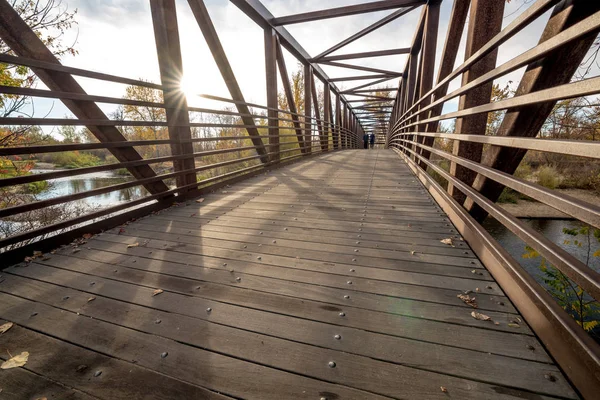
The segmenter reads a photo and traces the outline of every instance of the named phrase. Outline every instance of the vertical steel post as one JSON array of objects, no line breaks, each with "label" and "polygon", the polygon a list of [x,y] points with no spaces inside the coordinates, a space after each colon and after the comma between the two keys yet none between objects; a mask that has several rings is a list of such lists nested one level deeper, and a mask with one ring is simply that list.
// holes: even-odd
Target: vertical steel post
[{"label": "vertical steel post", "polygon": [[312,77],[313,71],[311,65],[307,63],[304,67],[304,98],[305,130],[305,146],[306,154],[310,154],[312,150],[312,123],[311,119],[312,111]]},{"label": "vertical steel post", "polygon": [[[505,0],[472,0],[469,18],[465,59],[467,59],[484,45],[501,30]],[[465,109],[489,103],[490,101],[493,83],[489,82],[471,90],[466,94],[460,97],[459,104],[459,110]],[[485,135],[487,123],[487,114],[480,114],[456,119],[456,134]],[[495,67],[498,49],[496,48],[462,74],[462,85],[466,84],[488,72]],[[481,162],[483,144],[463,141],[454,141],[453,154],[463,157],[476,162]],[[451,174],[470,186],[477,175],[474,171],[451,162],[450,170]],[[466,196],[449,183],[448,191],[461,205],[465,200]]]},{"label": "vertical steel post", "polygon": [[280,149],[280,143],[278,123],[278,112],[275,110],[278,109],[277,84],[276,39],[276,33],[274,29],[267,27],[264,31],[265,55],[266,89],[267,99],[268,133],[270,146],[268,151],[272,153],[270,157],[270,162],[278,162],[281,158],[279,153]]},{"label": "vertical steel post", "polygon": [[329,138],[332,131],[331,126],[331,99],[330,86],[328,82],[325,82],[324,87],[324,130],[323,134],[321,138],[321,145],[322,151],[327,151],[329,147]]},{"label": "vertical steel post", "polygon": [[[189,155],[189,158],[178,159],[173,161],[174,171],[177,172],[194,169],[193,146],[191,142],[191,130],[189,124],[189,116],[186,98],[181,88],[183,73],[182,61],[175,4],[175,0],[151,0],[150,3],[160,72],[170,140],[175,141],[171,145],[171,151],[173,156]],[[176,181],[178,187],[195,183],[197,180],[195,172],[177,176]]]}]

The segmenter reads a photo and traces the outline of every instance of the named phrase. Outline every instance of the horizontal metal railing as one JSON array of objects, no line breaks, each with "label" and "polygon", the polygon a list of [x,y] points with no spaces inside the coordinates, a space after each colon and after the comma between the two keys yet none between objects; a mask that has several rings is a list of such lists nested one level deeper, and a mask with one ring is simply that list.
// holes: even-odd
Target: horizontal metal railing
[{"label": "horizontal metal railing", "polygon": [[[90,120],[61,118],[0,118],[0,126],[13,127],[45,126],[144,127],[172,127],[206,128],[214,132],[212,137],[193,137],[189,140],[159,139],[73,143],[20,145],[0,147],[0,157],[30,156],[61,152],[138,148],[142,146],[201,145],[218,145],[227,144],[227,148],[218,148],[125,161],[113,162],[100,165],[9,177],[0,180],[0,188],[10,190],[31,183],[71,177],[83,178],[92,173],[114,171],[119,169],[162,164],[170,165],[170,171],[145,178],[134,178],[129,181],[80,192],[1,208],[0,219],[7,221],[25,213],[82,200],[116,191],[138,187],[187,175],[210,171],[217,171],[215,176],[184,185],[168,185],[169,189],[159,193],[149,194],[137,199],[108,207],[7,237],[0,237],[0,251],[4,252],[3,261],[9,262],[6,251],[23,247],[30,248],[32,243],[41,248],[40,240],[70,231],[79,231],[83,228],[94,231],[94,224],[105,228],[105,220],[120,214],[119,221],[128,219],[128,214],[142,206],[154,210],[159,202],[165,207],[179,201],[223,185],[230,180],[307,156],[334,150],[358,147],[358,131],[323,119],[250,103],[243,104],[255,110],[277,112],[277,118],[259,112],[243,113],[226,109],[187,107],[188,114],[199,113],[240,119],[235,123],[173,122],[165,120],[160,121],[99,119]],[[123,105],[164,109],[166,104],[150,102],[66,92],[12,87],[1,85],[0,94],[4,94]],[[95,79],[162,90],[163,86],[139,80],[134,80],[7,55],[0,55],[0,62],[68,73]],[[218,155],[238,157],[231,159],[174,171],[173,162],[192,158],[200,162]],[[256,146],[245,133],[246,128],[258,128],[260,145]],[[226,105],[239,102],[215,96],[203,96]],[[241,117],[248,117],[266,124],[247,125],[241,121]],[[222,129],[241,131],[240,136],[220,135]],[[218,173],[224,167],[237,168],[232,171]],[[269,134],[274,127],[281,133],[276,135]],[[271,138],[284,141],[277,143],[268,143]],[[247,162],[257,162],[254,166],[244,167]],[[257,154],[257,148],[263,149],[264,154]],[[242,152],[249,154],[241,157]]]},{"label": "horizontal metal railing", "polygon": [[[493,217],[596,301],[600,300],[600,274],[552,241],[496,204],[495,192],[484,192],[482,182],[492,182],[501,189],[506,187],[562,212],[592,227],[600,228],[600,205],[575,198],[512,175],[526,151],[558,154],[596,161],[600,159],[600,141],[538,138],[516,132],[501,132],[499,136],[486,136],[484,131],[437,132],[440,121],[467,119],[498,111],[535,113],[535,107],[553,105],[558,101],[600,94],[600,76],[580,80],[551,84],[553,77],[547,78],[546,86],[534,91],[519,90],[513,97],[491,102],[489,97],[472,101],[468,107],[461,106],[457,111],[442,112],[443,105],[461,96],[468,96],[476,90],[510,73],[580,44],[582,39],[591,44],[600,30],[600,8],[598,4],[577,5],[578,18],[553,35],[543,36],[539,44],[496,67],[491,67],[463,82],[460,87],[446,94],[449,82],[465,73],[553,7],[564,7],[563,1],[538,0],[512,22],[489,39],[483,46],[466,57],[466,61],[450,72],[440,73],[437,84],[419,92],[418,81],[411,93],[411,76],[404,77],[387,133],[386,144],[400,155],[434,196],[546,346],[584,397],[594,396],[600,388],[600,346],[553,299],[498,242],[483,229],[480,223],[487,214]],[[504,166],[509,173],[482,162],[483,145],[489,151],[507,148],[520,150],[514,165]],[[478,144],[477,150],[460,154],[462,144]],[[457,45],[441,57],[451,60],[456,57]],[[438,146],[441,140],[455,144],[447,151]],[[457,167],[469,171],[470,175],[457,175]],[[449,171],[440,166],[439,159],[452,166]],[[438,183],[440,179],[448,184],[447,190]],[[464,176],[473,177],[467,183],[462,180]],[[578,60],[560,60],[569,64]]]}]

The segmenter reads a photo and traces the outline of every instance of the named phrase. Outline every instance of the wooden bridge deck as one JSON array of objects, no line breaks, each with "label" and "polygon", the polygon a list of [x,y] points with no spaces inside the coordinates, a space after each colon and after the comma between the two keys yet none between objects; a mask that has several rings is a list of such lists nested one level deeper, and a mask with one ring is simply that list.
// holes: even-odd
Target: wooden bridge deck
[{"label": "wooden bridge deck", "polygon": [[[205,197],[203,201],[177,206],[98,236],[75,248],[70,246],[30,263],[7,268],[0,279],[0,324],[10,320],[15,325],[0,337],[0,359],[28,350],[30,357],[25,367],[0,371],[0,399],[219,399],[232,398],[267,399],[523,399],[578,398],[575,393],[511,303],[416,178],[393,152],[385,150],[355,150],[327,154],[264,174]],[[478,310],[462,302],[456,295],[469,290],[476,299]],[[476,320],[471,314],[473,310],[491,317],[491,321]],[[452,237],[453,246],[440,242]]]}]

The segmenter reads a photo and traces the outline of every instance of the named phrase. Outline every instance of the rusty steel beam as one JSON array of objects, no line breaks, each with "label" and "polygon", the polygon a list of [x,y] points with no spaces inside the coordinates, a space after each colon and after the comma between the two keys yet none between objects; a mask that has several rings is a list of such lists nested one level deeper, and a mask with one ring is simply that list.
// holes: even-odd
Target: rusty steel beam
[{"label": "rusty steel beam", "polygon": [[317,93],[314,76],[313,74],[310,75],[311,83],[311,91],[312,99],[315,115],[317,128],[320,140],[324,134],[324,126],[323,121],[321,118]]},{"label": "rusty steel beam", "polygon": [[402,75],[396,71],[392,71],[375,68],[355,65],[330,61],[317,61],[318,64],[322,64],[336,67],[343,68],[358,70],[362,71],[371,72],[387,75]]},{"label": "rusty steel beam", "polygon": [[[453,6],[447,31],[441,62],[439,68],[437,80],[438,84],[444,80],[452,71],[455,64],[461,39],[469,10],[470,0],[455,0]],[[449,81],[439,86],[433,94],[435,101],[447,93]],[[440,116],[443,108],[443,104],[436,106],[429,112],[428,117]],[[438,123],[428,123],[425,129],[426,132],[433,132],[437,131]],[[433,146],[434,138],[428,137],[424,137],[423,143],[428,146]],[[429,159],[430,154],[426,149],[421,149],[420,153],[424,158]],[[421,168],[425,163],[421,162]]]},{"label": "rusty steel beam", "polygon": [[321,138],[321,147],[323,151],[327,151],[329,143],[329,137],[332,131],[331,128],[332,117],[331,108],[331,90],[328,82],[324,82],[324,88],[323,92],[324,102],[323,106],[324,108],[324,117],[323,115],[324,123],[324,130],[323,134]]},{"label": "rusty steel beam", "polygon": [[[465,53],[465,59],[469,58],[501,31],[505,0],[472,0],[469,20]],[[489,103],[492,90],[492,81],[472,90],[459,99],[459,110],[466,109]],[[498,51],[497,47],[463,73],[462,86],[495,68]],[[455,133],[459,133],[485,135],[487,122],[487,114],[479,114],[457,119]],[[477,162],[481,161],[483,146],[479,143],[454,141],[453,154]],[[455,177],[468,185],[472,184],[476,176],[474,172],[455,163],[450,164],[450,173]],[[448,193],[456,199],[460,205],[467,199],[464,194],[455,189],[453,185],[448,184]]]},{"label": "rusty steel beam", "polygon": [[[249,108],[244,104],[245,100],[226,55],[219,38],[203,0],[188,0],[189,5],[196,20],[210,49],[214,59],[232,98],[235,102],[236,106],[240,114],[251,114]],[[246,130],[260,157],[261,163],[267,163],[269,158],[253,118],[246,116],[241,116],[244,125],[248,126]]]},{"label": "rusty steel beam", "polygon": [[[24,21],[6,0],[0,0],[0,38],[19,56],[59,66],[61,65],[59,61]],[[83,95],[88,95],[85,91],[69,73],[47,70],[33,67],[33,71],[48,88],[53,91],[73,93]],[[86,120],[100,120],[109,121],[108,118],[94,102],[62,99],[63,104],[79,119]],[[115,126],[96,126],[90,125],[86,127],[101,142],[122,142],[127,140]],[[141,160],[144,158],[132,147],[108,149],[119,161],[124,162]],[[137,179],[151,178],[157,175],[147,164],[128,168],[129,172]],[[166,184],[161,181],[149,183],[143,186],[151,193],[156,194],[168,191]]]},{"label": "rusty steel beam", "polygon": [[[599,32],[595,31],[572,43],[557,50],[546,57],[529,65],[517,89],[516,96],[554,87],[569,82],[592,45]],[[554,107],[556,100],[544,103],[529,105],[507,112],[499,129],[498,135],[508,137],[513,136],[532,137],[536,136]],[[600,2],[587,2],[564,0],[555,7],[540,39],[541,44],[596,12],[600,10]],[[482,164],[510,174],[514,173],[528,150],[492,146],[483,159]],[[473,187],[492,201],[496,201],[504,189],[502,185],[479,175],[473,181]],[[487,214],[484,210],[470,202],[466,202],[465,206],[478,221],[482,221]]]},{"label": "rusty steel beam", "polygon": [[305,125],[305,150],[307,154],[310,154],[312,150],[312,123],[311,119],[312,107],[312,88],[313,84],[312,79],[313,74],[311,65],[307,63],[304,67],[304,109],[305,119],[304,117]]},{"label": "rusty steel beam", "polygon": [[406,14],[416,8],[418,6],[413,6],[411,7],[403,8],[387,16],[372,24],[353,35],[333,46],[318,55],[319,56],[314,57],[314,60],[318,60],[343,47],[380,28],[385,25]]},{"label": "rusty steel beam", "polygon": [[[193,146],[191,142],[191,130],[189,124],[189,115],[186,98],[181,88],[181,83],[183,76],[183,69],[175,4],[175,0],[151,0],[150,5],[156,44],[159,67],[161,78],[169,136],[174,143],[170,145],[172,155],[176,156],[183,155],[189,155],[190,157],[173,161],[174,172],[192,170],[195,166],[195,161],[193,155]],[[182,187],[197,182],[196,174],[185,174],[176,176],[177,187]]]},{"label": "rusty steel beam", "polygon": [[266,91],[268,124],[269,144],[272,148],[273,153],[270,158],[270,162],[278,162],[280,158],[279,151],[280,147],[279,142],[278,112],[277,78],[276,35],[275,31],[271,28],[264,29],[264,43],[266,83]]},{"label": "rusty steel beam", "polygon": [[426,3],[426,0],[385,0],[353,5],[316,11],[274,18],[270,21],[274,26],[285,25],[308,22],[318,20],[347,16],[365,13],[381,11],[402,7],[417,6]]},{"label": "rusty steel beam", "polygon": [[[432,89],[433,85],[438,31],[440,15],[440,2],[431,2],[426,7],[427,12],[426,14],[422,48],[421,71],[418,97],[421,98]],[[430,102],[430,96],[427,99],[423,100],[419,107],[426,107]],[[422,130],[426,126],[417,126],[416,130]],[[425,138],[417,137],[416,140],[420,142]]]},{"label": "rusty steel beam", "polygon": [[276,59],[279,70],[280,77],[282,82],[289,109],[291,113],[292,122],[296,130],[298,143],[302,154],[305,153],[305,144],[294,97],[293,91],[291,87],[281,45],[278,36],[276,36]]},{"label": "rusty steel beam", "polygon": [[[410,52],[410,48],[399,48],[397,49],[381,50],[375,51],[363,52],[337,55],[333,56],[327,56],[323,57],[318,60],[319,62],[332,61],[346,60],[351,59],[362,59],[366,58],[386,56],[407,54]],[[309,61],[317,61],[316,59],[312,59]]]}]

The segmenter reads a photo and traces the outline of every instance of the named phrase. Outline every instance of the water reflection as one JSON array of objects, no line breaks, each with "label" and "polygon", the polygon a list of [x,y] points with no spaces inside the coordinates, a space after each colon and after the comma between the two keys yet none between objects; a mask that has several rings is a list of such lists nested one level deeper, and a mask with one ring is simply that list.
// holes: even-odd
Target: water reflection
[{"label": "water reflection", "polygon": [[[40,200],[84,192],[104,187],[126,182],[131,181],[133,178],[129,176],[117,176],[110,172],[99,172],[80,176],[69,177],[49,180],[49,188],[38,195]],[[87,198],[83,201],[89,206],[94,208],[105,207],[134,200],[142,197],[148,195],[146,189],[140,186],[136,186],[115,191]],[[35,173],[48,172],[43,170],[34,170]]]}]

